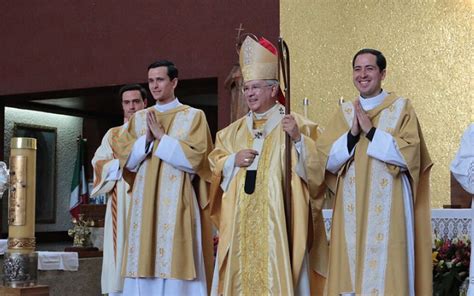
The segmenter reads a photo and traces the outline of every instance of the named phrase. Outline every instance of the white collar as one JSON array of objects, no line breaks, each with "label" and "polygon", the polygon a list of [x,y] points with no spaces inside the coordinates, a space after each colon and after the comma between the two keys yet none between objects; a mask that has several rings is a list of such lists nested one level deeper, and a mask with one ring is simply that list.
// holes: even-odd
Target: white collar
[{"label": "white collar", "polygon": [[168,103],[164,104],[159,104],[157,103],[153,106],[160,112],[165,112],[178,107],[182,105],[179,101],[178,98],[175,98],[174,100]]},{"label": "white collar", "polygon": [[256,119],[260,120],[261,119],[268,115],[269,114],[273,112],[273,110],[275,110],[279,104],[276,104],[268,110],[262,113],[259,113],[253,112],[255,115]]},{"label": "white collar", "polygon": [[375,96],[371,98],[364,98],[360,96],[359,95],[359,99],[363,109],[366,111],[372,110],[373,109],[380,105],[384,100],[388,94],[385,90],[382,90],[382,92],[376,96]]}]

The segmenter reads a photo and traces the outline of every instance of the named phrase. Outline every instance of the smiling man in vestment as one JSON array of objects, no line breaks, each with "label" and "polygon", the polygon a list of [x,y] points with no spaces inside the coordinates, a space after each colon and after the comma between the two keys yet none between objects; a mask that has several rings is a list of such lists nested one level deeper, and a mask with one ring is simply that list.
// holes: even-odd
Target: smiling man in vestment
[{"label": "smiling man in vestment", "polygon": [[353,82],[360,95],[352,102],[343,102],[318,142],[317,159],[311,160],[317,163],[320,170],[310,178],[310,183],[315,182],[316,186],[325,183],[336,193],[332,221],[327,289],[327,295],[337,295],[345,293],[355,293],[359,295],[431,295],[432,284],[430,200],[429,193],[429,174],[432,164],[414,108],[409,100],[382,89],[381,85],[386,75],[386,61],[381,52],[371,49],[362,49],[353,57]]}]

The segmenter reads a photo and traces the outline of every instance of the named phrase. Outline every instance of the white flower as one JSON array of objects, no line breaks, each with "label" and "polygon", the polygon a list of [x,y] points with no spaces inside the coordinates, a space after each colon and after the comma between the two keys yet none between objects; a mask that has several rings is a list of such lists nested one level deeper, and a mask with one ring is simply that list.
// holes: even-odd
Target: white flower
[{"label": "white flower", "polygon": [[461,242],[465,243],[466,244],[470,241],[469,238],[469,236],[465,234],[463,234],[460,238]]}]

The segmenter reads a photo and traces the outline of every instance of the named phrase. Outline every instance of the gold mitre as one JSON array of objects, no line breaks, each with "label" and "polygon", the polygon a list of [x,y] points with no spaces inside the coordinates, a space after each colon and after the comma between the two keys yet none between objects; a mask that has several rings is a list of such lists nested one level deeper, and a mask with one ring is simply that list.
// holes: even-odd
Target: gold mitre
[{"label": "gold mitre", "polygon": [[[267,40],[263,38],[260,39],[260,43],[249,36],[248,35],[242,44],[240,51],[240,65],[244,82],[254,80],[278,79],[277,75],[278,65],[278,58],[276,54],[276,48]],[[275,54],[271,52],[268,48],[274,49]],[[265,48],[262,44],[266,44]]]}]

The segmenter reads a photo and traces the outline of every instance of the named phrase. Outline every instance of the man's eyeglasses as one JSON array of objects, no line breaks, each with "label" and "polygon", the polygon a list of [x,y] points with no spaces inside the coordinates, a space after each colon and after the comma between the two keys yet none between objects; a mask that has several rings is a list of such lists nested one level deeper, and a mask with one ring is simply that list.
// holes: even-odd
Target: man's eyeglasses
[{"label": "man's eyeglasses", "polygon": [[257,93],[261,91],[264,88],[268,87],[272,87],[274,85],[270,85],[266,84],[268,85],[258,85],[246,86],[242,87],[242,93],[247,94],[245,93],[253,92]]}]

